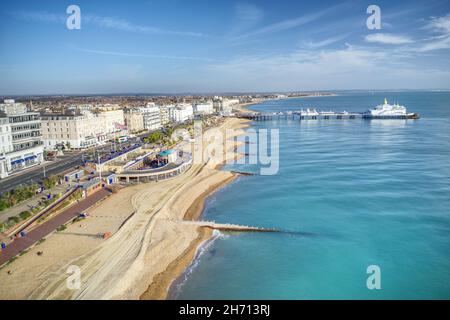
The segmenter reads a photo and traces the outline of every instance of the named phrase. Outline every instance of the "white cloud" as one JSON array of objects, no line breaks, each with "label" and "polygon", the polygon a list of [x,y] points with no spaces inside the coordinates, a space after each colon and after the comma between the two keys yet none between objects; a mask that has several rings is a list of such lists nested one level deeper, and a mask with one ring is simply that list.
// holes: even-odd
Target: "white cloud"
[{"label": "white cloud", "polygon": [[14,12],[11,12],[10,15],[18,19],[30,21],[32,21],[50,23],[62,23],[66,21],[67,17],[61,14],[49,13],[50,12],[40,11],[18,11]]},{"label": "white cloud", "polygon": [[344,35],[340,35],[324,39],[320,41],[314,42],[303,42],[302,45],[310,49],[320,48],[325,47],[329,45],[340,41],[343,40],[349,36],[349,34],[342,34]]},{"label": "white cloud", "polygon": [[235,11],[235,15],[231,21],[231,26],[229,34],[227,35],[228,39],[233,38],[255,26],[263,19],[264,15],[264,11],[260,8],[252,4],[246,3],[239,3],[234,6]]},{"label": "white cloud", "polygon": [[407,88],[412,89],[442,87],[450,82],[450,72],[446,70],[436,70],[417,67],[413,63],[407,64],[403,54],[397,56],[395,51],[366,49],[349,46],[345,49],[333,50],[300,50],[290,54],[261,57],[250,56],[240,57],[223,64],[211,64],[204,70],[206,79],[212,74],[221,75],[207,84],[211,90],[222,90],[226,88],[231,91],[272,91],[350,89],[366,89]]},{"label": "white cloud", "polygon": [[450,13],[445,16],[441,17],[432,17],[428,23],[424,28],[438,34],[438,35],[426,40],[426,43],[417,49],[417,51],[422,52],[426,52],[436,50],[446,49],[450,49]]},{"label": "white cloud", "polygon": [[423,45],[416,50],[419,52],[426,52],[435,50],[446,49],[450,49],[450,35],[440,38],[436,38],[438,39],[427,43]]},{"label": "white cloud", "polygon": [[439,17],[432,17],[430,21],[425,28],[430,29],[439,32],[450,34],[450,14],[445,15],[447,16]]},{"label": "white cloud", "polygon": [[112,17],[106,17],[94,15],[82,15],[82,23],[84,22],[95,25],[100,27],[129,32],[148,34],[173,35],[182,36],[201,37],[205,35],[197,32],[184,31],[168,30],[155,27],[136,24],[134,24],[126,20]]},{"label": "white cloud", "polygon": [[423,53],[437,50],[450,49],[450,13],[445,16],[439,17],[431,17],[422,29],[434,34],[425,38],[413,40],[413,39],[407,36],[395,35],[387,33],[382,33],[370,34],[365,37],[366,42],[386,44],[400,45],[415,44],[411,46],[403,46],[397,47],[399,52],[408,52],[414,54]]},{"label": "white cloud", "polygon": [[[150,26],[135,24],[123,19],[112,17],[101,16],[88,14],[83,14],[82,11],[81,18],[82,29],[84,24],[92,25],[103,28],[136,33],[149,34],[170,35],[181,36],[200,37],[205,36],[204,34],[197,32],[170,30]],[[40,22],[51,23],[66,23],[67,15],[58,14],[42,11],[17,11],[10,14],[17,19]]]},{"label": "white cloud", "polygon": [[264,12],[258,7],[252,4],[244,3],[240,3],[236,5],[236,14],[238,22],[239,23],[246,27],[251,26],[259,22],[264,16]]},{"label": "white cloud", "polygon": [[189,60],[208,61],[212,61],[212,59],[200,57],[184,56],[165,55],[147,54],[130,53],[124,52],[112,51],[102,50],[83,48],[75,47],[77,46],[68,46],[73,49],[81,52],[88,53],[103,55],[119,56],[124,57],[150,58],[151,59],[162,59],[185,60]]},{"label": "white cloud", "polygon": [[366,42],[376,43],[387,44],[400,45],[405,44],[409,44],[414,42],[411,38],[404,36],[396,35],[385,33],[378,33],[374,34],[370,34],[365,37]]},{"label": "white cloud", "polygon": [[332,13],[336,13],[336,10],[348,4],[344,3],[343,4],[339,4],[320,11],[290,19],[285,20],[265,26],[247,33],[240,35],[234,39],[240,39],[247,38],[253,36],[261,35],[270,33],[274,33],[287,30],[307,24],[312,22],[321,18],[327,14]]}]

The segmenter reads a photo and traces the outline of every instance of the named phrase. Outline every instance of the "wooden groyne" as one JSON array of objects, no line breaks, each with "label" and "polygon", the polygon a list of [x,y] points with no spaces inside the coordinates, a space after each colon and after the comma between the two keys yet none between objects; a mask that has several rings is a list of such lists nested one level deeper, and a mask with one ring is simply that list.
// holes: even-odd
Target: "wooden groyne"
[{"label": "wooden groyne", "polygon": [[196,225],[200,227],[204,227],[222,231],[245,232],[279,232],[281,231],[275,228],[266,228],[253,226],[249,226],[233,224],[229,224],[217,223],[213,221],[183,221],[183,223]]},{"label": "wooden groyne", "polygon": [[231,173],[245,176],[252,176],[256,174],[254,173],[247,172],[237,171],[232,171],[234,170],[230,171]]}]

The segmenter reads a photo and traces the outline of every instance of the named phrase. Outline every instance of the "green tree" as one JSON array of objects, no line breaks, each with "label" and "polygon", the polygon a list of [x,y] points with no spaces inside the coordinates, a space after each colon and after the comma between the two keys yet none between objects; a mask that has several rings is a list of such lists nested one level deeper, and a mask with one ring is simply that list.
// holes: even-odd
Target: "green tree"
[{"label": "green tree", "polygon": [[31,218],[31,213],[28,211],[24,211],[19,214],[19,215],[22,220],[25,220],[29,218],[30,216]]},{"label": "green tree", "polygon": [[14,217],[9,217],[8,219],[8,223],[11,225],[19,223],[20,221],[19,217],[13,216]]},{"label": "green tree", "polygon": [[164,138],[164,134],[162,132],[158,131],[151,133],[150,135],[144,138],[144,142],[147,143],[155,143],[159,142]]},{"label": "green tree", "polygon": [[15,193],[14,190],[13,190],[8,193],[8,197],[7,199],[9,207],[11,207],[18,203],[18,201]]},{"label": "green tree", "polygon": [[50,177],[43,180],[43,185],[46,190],[49,190],[55,187],[58,180],[58,177],[56,176],[50,176]]},{"label": "green tree", "polygon": [[3,197],[3,194],[2,197],[0,200],[0,211],[2,211],[8,208],[9,206],[7,202]]}]

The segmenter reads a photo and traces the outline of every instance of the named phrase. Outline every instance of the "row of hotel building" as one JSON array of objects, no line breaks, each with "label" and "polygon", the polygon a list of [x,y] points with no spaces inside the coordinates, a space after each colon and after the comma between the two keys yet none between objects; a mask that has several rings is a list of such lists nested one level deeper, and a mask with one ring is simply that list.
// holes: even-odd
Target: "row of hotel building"
[{"label": "row of hotel building", "polygon": [[67,107],[60,113],[43,112],[39,113],[30,111],[25,104],[9,99],[0,104],[0,178],[6,177],[10,174],[28,167],[42,163],[44,159],[44,150],[67,149],[84,149],[101,144],[120,135],[137,133],[156,130],[171,123],[181,123],[192,119],[197,115],[207,115],[215,113],[226,115],[231,113],[232,106],[239,103],[239,99],[229,99],[217,97],[210,101],[194,104],[181,103],[174,105],[157,106],[153,102],[138,108],[122,108],[117,105],[103,105],[99,106],[87,105],[80,105]]}]

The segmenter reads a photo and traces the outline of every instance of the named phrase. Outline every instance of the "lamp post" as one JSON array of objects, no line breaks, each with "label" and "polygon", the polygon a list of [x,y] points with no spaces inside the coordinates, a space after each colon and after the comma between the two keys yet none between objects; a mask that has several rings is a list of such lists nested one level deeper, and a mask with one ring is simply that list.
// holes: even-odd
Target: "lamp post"
[{"label": "lamp post", "polygon": [[98,155],[98,167],[100,182],[102,178],[101,177],[100,159],[100,155]]}]

